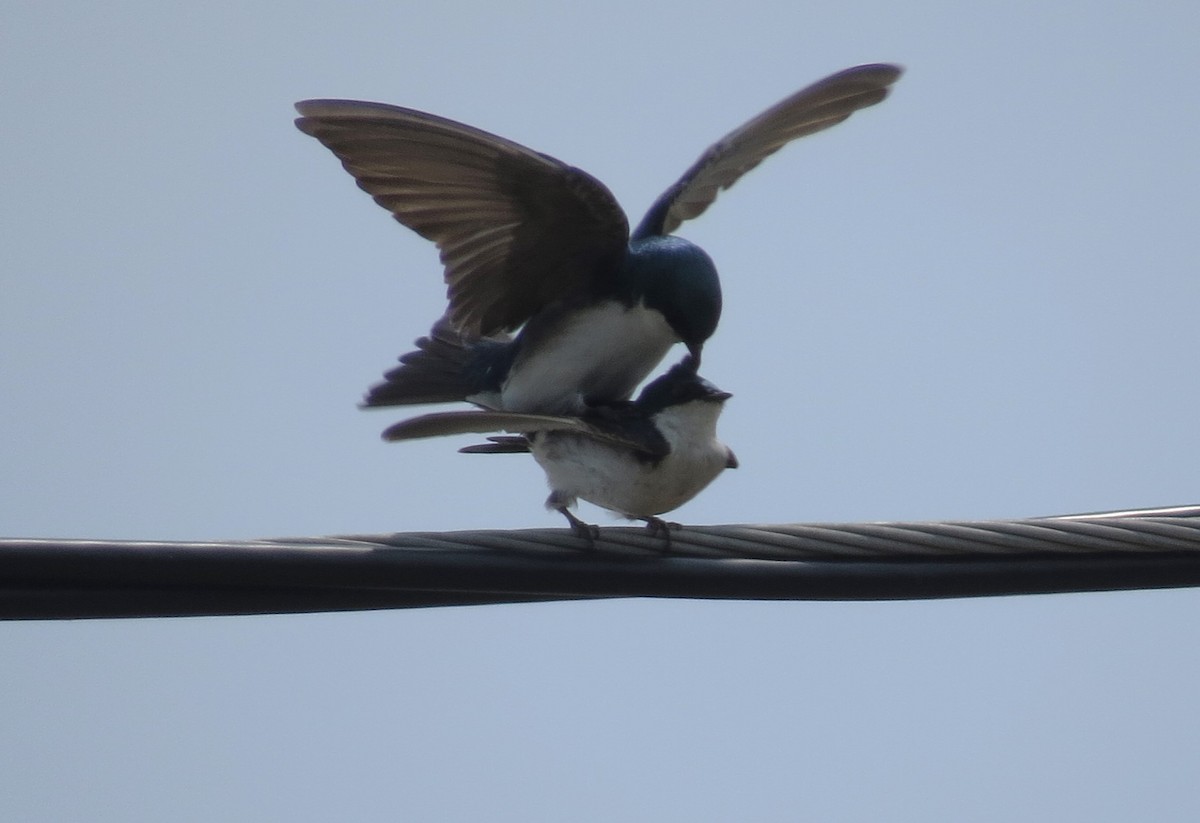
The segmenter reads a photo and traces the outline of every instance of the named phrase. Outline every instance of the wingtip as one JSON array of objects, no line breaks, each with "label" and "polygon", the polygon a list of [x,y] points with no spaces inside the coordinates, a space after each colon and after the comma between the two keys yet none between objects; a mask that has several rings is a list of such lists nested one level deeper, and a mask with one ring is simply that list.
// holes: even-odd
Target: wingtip
[{"label": "wingtip", "polygon": [[843,76],[849,74],[874,75],[882,83],[889,84],[895,82],[906,70],[904,65],[897,63],[880,62],[882,63],[872,63],[855,66],[838,73]]},{"label": "wingtip", "polygon": [[352,115],[360,113],[363,107],[382,109],[394,108],[383,104],[345,99],[323,98],[313,98],[294,102],[294,108],[305,118],[327,118]]},{"label": "wingtip", "polygon": [[884,71],[886,76],[891,78],[886,82],[889,86],[893,84],[905,73],[906,69],[905,65],[894,63],[878,64],[880,69]]},{"label": "wingtip", "polygon": [[328,104],[337,102],[329,99],[313,98],[298,101],[294,103],[295,110],[303,116],[312,116],[318,113],[319,110],[328,106]]},{"label": "wingtip", "polygon": [[894,63],[868,63],[844,69],[816,82],[815,87],[852,85],[864,90],[875,89],[883,92],[882,100],[905,71],[905,66]]}]

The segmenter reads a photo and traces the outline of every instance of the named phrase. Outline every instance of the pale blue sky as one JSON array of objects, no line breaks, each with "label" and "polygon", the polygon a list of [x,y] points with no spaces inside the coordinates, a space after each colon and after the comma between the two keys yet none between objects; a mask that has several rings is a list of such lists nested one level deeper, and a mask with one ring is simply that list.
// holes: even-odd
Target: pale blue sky
[{"label": "pale blue sky", "polygon": [[[545,481],[531,460],[457,455],[455,441],[383,445],[377,433],[398,415],[357,411],[356,400],[443,308],[437,252],[369,201],[327,151],[291,127],[295,99],[351,96],[428,110],[504,135],[592,172],[610,187],[635,219],[717,137],[800,86],[858,62],[896,61],[908,68],[890,100],[771,158],[680,232],[709,251],[722,273],[727,312],[705,355],[705,376],[732,393],[720,430],[742,463],[674,516],[690,523],[1008,517],[1200,502],[1198,392],[1200,215],[1200,6],[1194,3],[879,2],[694,4],[372,3],[292,5],[8,2],[0,13],[0,227],[0,536],[193,539],[559,525],[541,506]],[[0,624],[0,817],[36,821],[730,820],[913,821],[1195,820],[1197,814],[1200,592],[1179,591],[882,604],[623,601],[316,616]]]}]

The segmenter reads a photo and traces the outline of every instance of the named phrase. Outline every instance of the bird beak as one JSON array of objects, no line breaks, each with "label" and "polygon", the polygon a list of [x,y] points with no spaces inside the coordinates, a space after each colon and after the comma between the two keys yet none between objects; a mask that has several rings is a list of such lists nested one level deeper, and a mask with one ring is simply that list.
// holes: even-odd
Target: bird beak
[{"label": "bird beak", "polygon": [[703,344],[696,344],[688,343],[687,348],[692,362],[691,364],[693,371],[698,371],[701,361],[701,356]]},{"label": "bird beak", "polygon": [[732,393],[725,391],[716,391],[709,396],[709,399],[714,401],[723,402],[729,399],[733,396]]},{"label": "bird beak", "polygon": [[726,468],[734,469],[739,467],[739,462],[736,456],[732,450],[728,450],[728,455],[727,459]]}]

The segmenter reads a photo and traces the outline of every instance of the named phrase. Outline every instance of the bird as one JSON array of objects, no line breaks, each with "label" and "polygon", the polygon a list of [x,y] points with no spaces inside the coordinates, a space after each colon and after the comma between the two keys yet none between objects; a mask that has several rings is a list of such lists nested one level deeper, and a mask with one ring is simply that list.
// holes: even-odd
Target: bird
[{"label": "bird", "polygon": [[645,386],[636,400],[592,406],[582,415],[558,416],[486,410],[436,412],[404,420],[385,429],[383,439],[390,441],[469,433],[516,432],[515,436],[493,436],[488,442],[459,449],[467,453],[530,453],[545,472],[551,491],[545,506],[565,516],[573,531],[592,546],[599,535],[599,527],[586,523],[569,510],[580,498],[631,520],[643,520],[652,532],[663,535],[669,549],[671,529],[680,526],[657,517],[691,500],[725,469],[739,466],[733,451],[717,439],[716,423],[730,395],[696,374],[694,361],[687,358]]},{"label": "bird", "polygon": [[866,64],[843,70],[802,89],[738,127],[707,149],[653,204],[632,233],[625,213],[605,184],[580,169],[496,135],[433,114],[380,103],[346,100],[308,100],[297,103],[297,127],[329,148],[361,187],[405,226],[437,244],[444,269],[448,306],[430,332],[364,396],[363,408],[465,401],[490,410],[545,414],[581,414],[594,405],[625,401],[678,342],[698,369],[705,343],[716,330],[723,306],[717,266],[702,248],[672,233],[685,221],[702,214],[723,190],[791,140],[828,128],[885,99],[902,70],[891,64]]}]

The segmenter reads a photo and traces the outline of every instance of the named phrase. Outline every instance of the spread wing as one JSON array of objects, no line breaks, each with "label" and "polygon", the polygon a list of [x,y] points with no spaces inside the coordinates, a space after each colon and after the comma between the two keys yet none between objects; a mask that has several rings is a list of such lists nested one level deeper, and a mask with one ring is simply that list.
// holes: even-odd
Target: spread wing
[{"label": "spread wing", "polygon": [[[382,434],[383,440],[394,441],[463,434],[484,434],[500,431],[526,435],[538,432],[571,432],[620,447],[628,448],[656,457],[664,456],[670,448],[655,427],[644,416],[633,414],[598,417],[593,421],[580,418],[481,410],[479,411],[437,412],[413,417],[390,426]],[[494,438],[506,442],[509,438]],[[493,451],[485,446],[481,451]]]},{"label": "spread wing", "polygon": [[472,433],[477,434],[499,432],[528,433],[551,430],[567,430],[585,433],[589,428],[578,418],[481,410],[477,411],[438,412],[421,415],[401,421],[387,428],[382,435],[384,440],[393,441]]},{"label": "spread wing", "polygon": [[572,294],[588,293],[614,273],[628,246],[628,221],[608,188],[585,172],[492,134],[427,113],[376,103],[339,100],[311,100],[298,103],[297,127],[332,150],[360,186],[401,223],[437,244],[445,270],[449,304],[448,315],[454,327],[469,335],[490,335],[515,329],[545,305]]},{"label": "spread wing", "polygon": [[858,110],[881,102],[903,70],[899,66],[885,64],[870,64],[844,70],[808,86],[772,107],[727,135],[708,149],[690,169],[654,203],[634,233],[634,239],[673,233],[683,221],[702,214],[721,191],[730,187],[745,174],[790,141],[836,125]]}]

